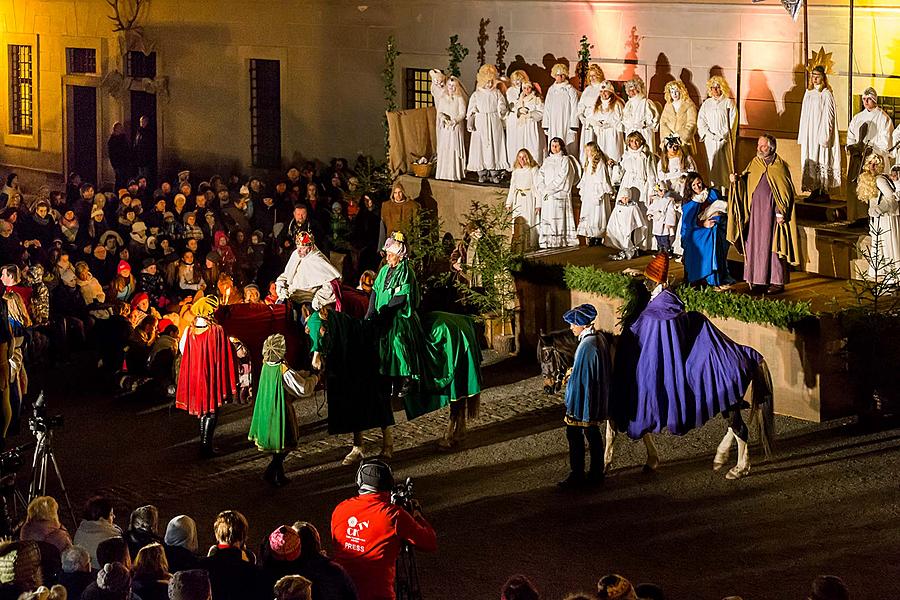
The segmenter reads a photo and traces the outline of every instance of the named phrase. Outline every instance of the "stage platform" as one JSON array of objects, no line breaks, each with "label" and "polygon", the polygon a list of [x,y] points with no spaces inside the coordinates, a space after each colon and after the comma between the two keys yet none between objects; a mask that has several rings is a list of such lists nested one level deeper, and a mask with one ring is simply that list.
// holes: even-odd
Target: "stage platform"
[{"label": "stage platform", "polygon": [[[774,297],[781,300],[808,301],[817,316],[793,330],[714,317],[713,322],[732,339],[755,348],[765,356],[771,372],[775,389],[775,409],[777,413],[815,422],[846,416],[853,414],[851,386],[842,354],[843,342],[836,314],[840,307],[853,304],[854,298],[847,281],[795,271],[784,294]],[[597,323],[603,330],[618,333],[620,300],[585,292],[570,290],[554,285],[517,280],[521,307],[522,348],[535,348],[539,331],[549,331],[563,328],[562,314],[571,307],[587,302],[594,304],[599,312]],[[581,247],[572,249],[534,252],[529,259],[549,264],[593,266],[609,272],[619,272],[629,269],[642,271],[651,259],[649,255],[626,261],[610,261],[613,250],[601,247]],[[669,280],[680,281],[683,276],[682,264],[671,262]],[[733,289],[722,293],[748,293],[747,284],[737,284]]]}]

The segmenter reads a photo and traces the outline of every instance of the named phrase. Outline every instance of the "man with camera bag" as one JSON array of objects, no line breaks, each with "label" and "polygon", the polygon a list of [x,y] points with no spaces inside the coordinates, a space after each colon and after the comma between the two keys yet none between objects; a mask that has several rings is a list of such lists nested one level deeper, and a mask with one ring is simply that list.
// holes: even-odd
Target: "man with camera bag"
[{"label": "man with camera bag", "polygon": [[396,561],[404,543],[409,543],[417,549],[427,552],[437,551],[436,533],[422,515],[418,503],[410,499],[406,508],[392,501],[394,482],[393,474],[387,463],[374,459],[361,462],[356,478],[358,495],[339,504],[334,511],[331,526],[334,543],[334,560],[346,569],[356,585],[360,600],[395,600]]}]

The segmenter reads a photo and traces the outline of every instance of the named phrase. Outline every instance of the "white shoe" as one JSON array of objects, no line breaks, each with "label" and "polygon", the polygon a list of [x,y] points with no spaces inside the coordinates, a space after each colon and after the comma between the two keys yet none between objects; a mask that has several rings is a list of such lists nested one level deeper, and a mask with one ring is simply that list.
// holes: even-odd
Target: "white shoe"
[{"label": "white shoe", "polygon": [[350,452],[346,455],[342,461],[342,465],[349,466],[361,461],[364,457],[364,456],[361,446],[353,446]]}]

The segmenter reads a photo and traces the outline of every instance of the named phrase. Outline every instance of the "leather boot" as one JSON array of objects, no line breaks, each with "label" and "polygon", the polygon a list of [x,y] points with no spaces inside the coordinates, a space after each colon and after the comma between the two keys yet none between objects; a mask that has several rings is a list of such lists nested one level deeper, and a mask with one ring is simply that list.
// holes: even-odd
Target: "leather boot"
[{"label": "leather boot", "polygon": [[581,428],[576,426],[566,425],[566,436],[569,448],[569,453],[570,473],[568,477],[557,484],[561,489],[573,489],[582,487],[585,483],[585,456],[584,435]]},{"label": "leather boot", "polygon": [[288,453],[280,453],[273,456],[273,460],[275,464],[274,475],[274,483],[278,488],[285,485],[290,481],[286,476],[284,469],[284,462]]},{"label": "leather boot", "polygon": [[217,413],[210,413],[203,416],[201,420],[202,433],[201,436],[202,451],[204,456],[208,458],[216,456],[218,454],[213,445],[213,439],[218,417]]},{"label": "leather boot", "polygon": [[270,462],[263,474],[262,479],[267,482],[274,485],[276,480],[275,475],[276,466],[277,458],[277,454],[273,454]]}]

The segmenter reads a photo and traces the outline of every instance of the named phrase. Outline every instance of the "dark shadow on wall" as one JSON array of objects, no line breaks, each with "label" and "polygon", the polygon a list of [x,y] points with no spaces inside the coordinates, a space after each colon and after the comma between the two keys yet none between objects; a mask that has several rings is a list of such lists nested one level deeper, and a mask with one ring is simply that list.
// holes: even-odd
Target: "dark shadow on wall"
[{"label": "dark shadow on wall", "polygon": [[745,101],[746,122],[750,123],[755,128],[769,130],[778,126],[780,115],[777,110],[773,93],[769,85],[767,76],[763,70],[755,69],[750,72]]},{"label": "dark shadow on wall", "polygon": [[797,133],[799,126],[799,118],[802,102],[807,88],[806,86],[805,69],[804,65],[797,63],[793,69],[793,82],[792,86],[783,96],[783,104],[784,108],[780,115],[778,126],[779,131],[786,132]]},{"label": "dark shadow on wall", "polygon": [[655,71],[648,84],[648,97],[658,102],[661,106],[665,104],[664,91],[665,85],[674,80],[675,78],[672,74],[672,69],[670,61],[665,53],[660,53],[657,58],[655,67]]}]

